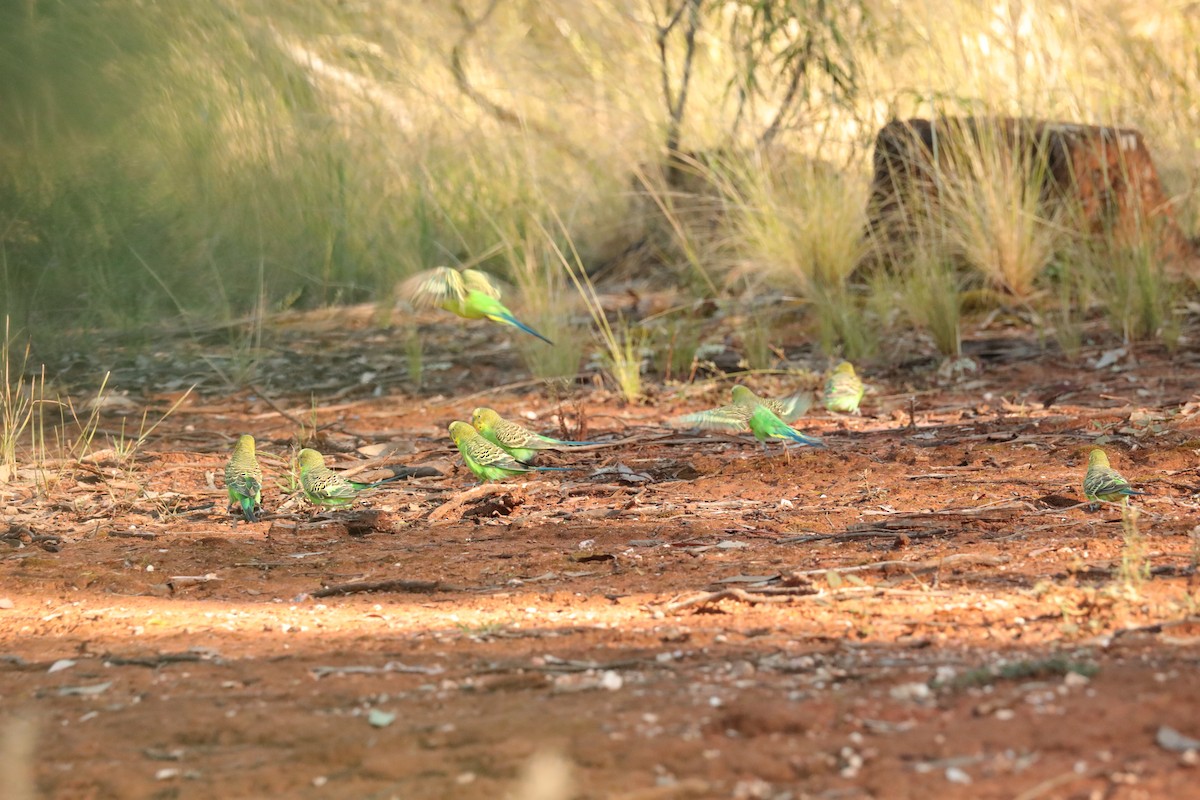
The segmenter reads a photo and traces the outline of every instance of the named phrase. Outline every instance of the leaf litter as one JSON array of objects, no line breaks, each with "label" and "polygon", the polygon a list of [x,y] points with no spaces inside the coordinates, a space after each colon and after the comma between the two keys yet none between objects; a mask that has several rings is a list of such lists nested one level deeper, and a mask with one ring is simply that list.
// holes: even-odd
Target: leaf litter
[{"label": "leaf litter", "polygon": [[[0,652],[8,712],[36,713],[55,737],[33,766],[48,797],[89,785],[113,797],[155,794],[155,774],[137,766],[155,752],[179,761],[180,790],[296,794],[326,785],[339,796],[503,797],[535,749],[554,745],[591,797],[862,794],[960,797],[1086,795],[1186,796],[1200,690],[1189,678],[1200,651],[1195,525],[1199,407],[1177,375],[1190,355],[1138,351],[1137,361],[1086,347],[1077,363],[1038,353],[947,367],[865,367],[874,388],[861,419],[811,411],[804,428],[827,439],[830,449],[767,458],[749,437],[668,432],[664,420],[711,405],[708,387],[681,385],[655,394],[654,406],[630,407],[596,387],[574,389],[591,437],[613,436],[614,446],[547,456],[570,471],[474,488],[445,440],[445,424],[469,415],[480,385],[498,385],[519,368],[513,348],[489,345],[484,362],[452,354],[415,389],[404,374],[406,357],[388,337],[362,337],[369,315],[346,314],[337,328],[280,327],[253,390],[235,391],[207,377],[128,461],[98,447],[92,459],[62,462],[53,492],[40,489],[35,469],[3,485]],[[282,473],[300,435],[338,455],[342,466],[411,470],[412,476],[363,495],[356,509],[308,518]],[[146,407],[164,412],[216,354],[182,340],[145,359],[114,345],[113,385],[145,387],[99,408],[104,430]],[[1088,448],[1102,443],[1139,487],[1150,579],[1134,587],[1121,579],[1125,549],[1119,510],[1086,510],[1078,488]],[[251,430],[270,456],[265,520],[250,525],[226,515],[219,473],[234,435]],[[526,385],[484,394],[489,405],[551,419],[559,410]],[[463,329],[422,322],[432,352],[469,353],[471,342],[439,347]],[[1036,666],[1058,656],[1096,667],[1086,682]],[[822,358],[806,350],[787,353],[807,374],[824,369]],[[787,395],[789,376],[763,375],[762,394]],[[64,385],[86,386],[94,375],[64,373]]]}]

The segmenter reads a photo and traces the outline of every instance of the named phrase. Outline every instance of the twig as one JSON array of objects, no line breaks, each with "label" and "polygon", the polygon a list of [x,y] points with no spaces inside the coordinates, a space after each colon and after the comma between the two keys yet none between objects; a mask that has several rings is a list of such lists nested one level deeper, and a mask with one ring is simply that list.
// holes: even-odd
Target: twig
[{"label": "twig", "polygon": [[305,423],[282,408],[259,387],[252,383],[247,385],[273,410],[280,415],[302,430],[306,427]]},{"label": "twig", "polygon": [[1102,771],[1096,769],[1081,773],[1073,769],[1047,779],[1018,794],[1014,800],[1035,800],[1053,791],[1073,782],[1091,779]]},{"label": "twig", "polygon": [[751,593],[745,590],[737,588],[726,588],[715,591],[700,593],[684,599],[668,603],[665,607],[666,611],[672,613],[689,607],[712,604],[727,599],[737,600],[751,605],[773,603],[783,603],[790,602],[794,597],[812,594],[812,590],[807,587],[797,587],[786,593],[781,592],[763,593]]},{"label": "twig", "polygon": [[317,598],[357,593],[385,591],[401,591],[417,593],[425,593],[463,591],[463,587],[455,586],[438,581],[423,581],[398,579],[379,581],[358,581],[328,586],[310,593],[310,597]]},{"label": "twig", "polygon": [[801,571],[792,574],[804,576],[833,573],[842,574],[860,572],[893,570],[913,574],[938,571],[944,568],[951,568],[963,566],[997,566],[1011,561],[1010,556],[997,556],[975,553],[961,553],[924,561],[910,561],[892,560],[841,568],[823,568]]},{"label": "twig", "polygon": [[513,485],[486,483],[474,487],[434,509],[426,518],[428,522],[436,522],[441,521],[460,508],[477,500],[491,495],[507,493],[522,489],[528,484],[524,483]]},{"label": "twig", "polygon": [[179,587],[204,583],[222,580],[214,573],[208,573],[203,575],[185,576],[187,575],[171,576],[166,583],[173,589]]},{"label": "twig", "polygon": [[481,397],[489,396],[510,390],[540,386],[545,382],[541,379],[531,379],[507,384],[466,395],[450,397],[440,402],[430,402],[428,407],[437,408],[442,408],[454,405],[464,407],[468,402]]},{"label": "twig", "polygon": [[160,653],[154,656],[136,657],[108,656],[103,657],[103,661],[106,665],[121,666],[141,666],[151,668],[157,668],[166,664],[175,663],[190,663],[204,661],[212,661],[216,663],[223,663],[219,656],[210,651],[198,650],[189,650],[184,652],[166,653]]},{"label": "twig", "polygon": [[1200,623],[1200,617],[1194,616],[1190,616],[1182,619],[1159,622],[1141,626],[1122,628],[1113,632],[1110,640],[1114,640],[1122,636],[1139,633],[1161,633],[1166,629],[1186,625],[1190,625]]},{"label": "twig", "polygon": [[865,538],[895,538],[901,536],[911,539],[925,538],[950,533],[946,528],[901,529],[871,528],[864,530],[858,530],[839,533],[805,535],[776,540],[775,544],[783,544],[804,543],[828,540],[849,540]]}]

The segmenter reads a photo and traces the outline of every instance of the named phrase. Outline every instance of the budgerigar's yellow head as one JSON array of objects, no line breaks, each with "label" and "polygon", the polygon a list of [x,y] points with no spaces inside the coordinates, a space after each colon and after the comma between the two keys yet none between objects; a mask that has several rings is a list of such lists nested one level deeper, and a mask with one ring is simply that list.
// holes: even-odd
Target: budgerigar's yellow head
[{"label": "budgerigar's yellow head", "polygon": [[836,374],[843,375],[854,375],[855,371],[854,366],[848,361],[841,361],[836,367],[834,371]]},{"label": "budgerigar's yellow head", "polygon": [[1101,449],[1093,449],[1089,455],[1089,468],[1098,466],[1101,467],[1109,467],[1109,460],[1105,452]]},{"label": "budgerigar's yellow head", "polygon": [[732,396],[734,403],[739,404],[751,402],[756,399],[756,395],[749,389],[742,385],[736,385],[732,390]]},{"label": "budgerigar's yellow head", "polygon": [[253,436],[246,434],[239,436],[235,444],[234,451],[238,453],[253,455],[255,451],[255,440]]},{"label": "budgerigar's yellow head", "polygon": [[460,421],[454,421],[449,426],[449,432],[452,439],[456,445],[460,444],[471,436],[475,434],[475,430],[470,424]]},{"label": "budgerigar's yellow head", "polygon": [[315,467],[320,467],[324,466],[324,456],[316,450],[306,448],[301,450],[298,456],[298,463],[301,470],[311,469]]},{"label": "budgerigar's yellow head", "polygon": [[481,407],[474,410],[472,416],[472,424],[476,430],[485,430],[493,428],[501,419],[500,415],[491,408]]}]

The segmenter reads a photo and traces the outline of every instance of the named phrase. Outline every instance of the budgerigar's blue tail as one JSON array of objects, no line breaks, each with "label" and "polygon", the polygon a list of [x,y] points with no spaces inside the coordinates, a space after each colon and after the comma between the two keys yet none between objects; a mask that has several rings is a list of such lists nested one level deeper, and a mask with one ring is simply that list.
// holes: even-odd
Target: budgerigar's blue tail
[{"label": "budgerigar's blue tail", "polygon": [[826,446],[823,440],[805,434],[789,427],[786,433],[786,438],[803,446],[809,446],[823,448]]},{"label": "budgerigar's blue tail", "polygon": [[553,346],[553,342],[535,330],[521,322],[510,314],[496,314],[498,315],[488,317],[494,321],[511,325]]}]

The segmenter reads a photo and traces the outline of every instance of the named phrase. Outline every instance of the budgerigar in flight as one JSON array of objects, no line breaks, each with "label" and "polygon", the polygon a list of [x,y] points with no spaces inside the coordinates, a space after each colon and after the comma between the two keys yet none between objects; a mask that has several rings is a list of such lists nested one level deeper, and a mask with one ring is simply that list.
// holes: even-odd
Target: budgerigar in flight
[{"label": "budgerigar in flight", "polygon": [[848,361],[841,361],[827,379],[824,389],[824,405],[829,411],[853,414],[859,414],[859,405],[865,393],[865,389],[852,364]]},{"label": "budgerigar in flight", "polygon": [[1128,496],[1144,494],[1142,492],[1133,490],[1126,479],[1110,466],[1106,453],[1101,448],[1090,451],[1088,466],[1083,483],[1085,497],[1094,503],[1097,501],[1118,502],[1125,504]]},{"label": "budgerigar in flight", "polygon": [[474,409],[472,416],[472,425],[485,439],[500,447],[519,462],[531,463],[539,450],[554,449],[575,446],[601,444],[593,441],[564,441],[539,434],[517,423],[503,418],[491,408],[482,407]]},{"label": "budgerigar in flight", "polygon": [[236,442],[231,456],[225,468],[224,476],[230,502],[230,510],[239,506],[246,522],[257,522],[255,507],[261,505],[261,494],[263,474],[255,454],[255,441],[252,435],[240,435]]},{"label": "budgerigar in flight", "polygon": [[449,433],[470,471],[482,482],[504,478],[533,471],[559,471],[563,468],[533,466],[516,459],[502,448],[485,438],[468,423],[459,421],[450,423]]},{"label": "budgerigar in flight", "polygon": [[799,418],[807,409],[811,398],[805,393],[794,395],[784,400],[760,397],[745,386],[737,385],[732,390],[733,403],[709,410],[679,416],[672,421],[676,424],[709,429],[725,429],[743,432],[751,430],[749,421],[754,408],[761,404],[785,422],[792,422]]},{"label": "budgerigar in flight", "polygon": [[439,307],[466,319],[487,319],[497,323],[515,327],[553,345],[549,339],[518,320],[500,301],[501,293],[499,287],[491,277],[482,271],[471,269],[459,270],[442,266],[415,275],[403,284],[410,301],[416,305],[430,307]]},{"label": "budgerigar in flight", "polygon": [[325,466],[324,456],[316,450],[305,448],[300,451],[298,458],[301,487],[307,499],[316,506],[325,507],[337,507],[351,504],[361,491],[395,480],[394,477],[371,483],[366,483],[349,480]]},{"label": "budgerigar in flight", "polygon": [[765,451],[768,439],[778,439],[783,441],[785,451],[789,442],[804,446],[824,447],[824,443],[821,439],[809,436],[797,430],[786,423],[766,405],[759,403],[753,407],[749,418],[748,424],[756,439],[763,444]]}]

